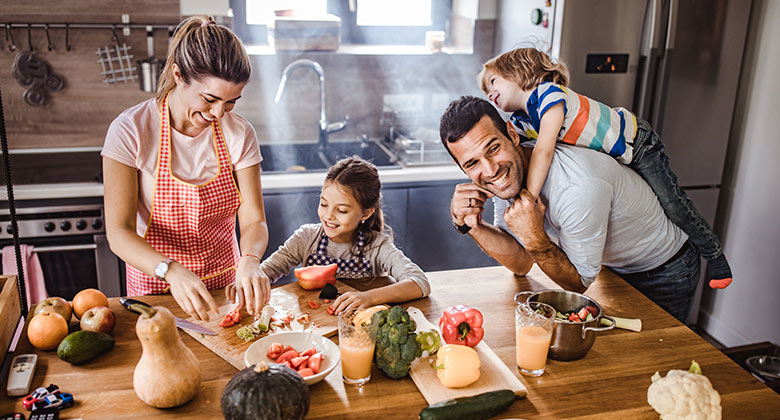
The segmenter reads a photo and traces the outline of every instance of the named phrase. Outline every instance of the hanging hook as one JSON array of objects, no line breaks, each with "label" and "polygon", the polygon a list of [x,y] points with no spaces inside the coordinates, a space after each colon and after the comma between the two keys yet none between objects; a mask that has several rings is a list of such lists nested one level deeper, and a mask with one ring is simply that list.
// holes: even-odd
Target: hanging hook
[{"label": "hanging hook", "polygon": [[71,51],[71,46],[69,43],[69,23],[66,23],[65,26],[65,43],[66,51]]},{"label": "hanging hook", "polygon": [[15,44],[11,30],[10,24],[6,22],[5,26],[6,42],[9,44],[8,47],[11,52],[15,51],[17,48]]},{"label": "hanging hook", "polygon": [[113,23],[112,28],[113,41],[118,45],[119,38],[118,37],[116,30],[117,28],[115,23],[114,25]]},{"label": "hanging hook", "polygon": [[54,48],[53,44],[52,44],[49,32],[49,25],[47,22],[44,26],[46,36],[47,40],[47,44],[48,51],[52,51]]},{"label": "hanging hook", "polygon": [[34,51],[31,41],[31,24],[29,23],[28,22],[27,27],[28,43],[29,51]]}]

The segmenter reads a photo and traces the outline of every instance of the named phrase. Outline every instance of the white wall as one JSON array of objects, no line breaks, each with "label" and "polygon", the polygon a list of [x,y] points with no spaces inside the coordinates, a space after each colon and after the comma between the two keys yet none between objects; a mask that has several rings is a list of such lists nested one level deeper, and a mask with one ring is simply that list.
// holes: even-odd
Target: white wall
[{"label": "white wall", "polygon": [[[751,28],[746,47],[719,208],[716,229],[720,234],[734,275],[734,281],[727,289],[715,291],[706,288],[701,306],[700,324],[710,335],[728,347],[768,340],[780,345],[780,327],[776,321],[780,303],[780,137],[778,129],[780,114],[780,80],[776,75],[780,65],[780,49],[776,43],[780,38],[780,0],[755,0],[751,16]],[[718,116],[701,116],[703,121]]]}]

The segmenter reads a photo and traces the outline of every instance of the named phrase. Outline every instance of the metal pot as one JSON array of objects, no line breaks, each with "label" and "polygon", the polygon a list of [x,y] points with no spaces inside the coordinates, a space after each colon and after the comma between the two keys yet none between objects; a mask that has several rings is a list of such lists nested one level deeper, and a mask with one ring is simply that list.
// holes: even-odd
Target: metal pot
[{"label": "metal pot", "polygon": [[[571,311],[577,311],[583,307],[590,306],[597,308],[597,312],[589,322],[567,322],[556,319],[548,357],[555,360],[567,361],[580,359],[585,356],[595,341],[595,332],[608,330],[614,328],[615,320],[608,316],[604,315],[600,305],[594,300],[582,294],[564,290],[546,290],[538,292],[520,292],[514,297],[517,303],[537,301],[551,305],[558,311],[563,313]],[[599,323],[601,318],[609,320],[612,325],[600,327]],[[525,300],[521,299],[526,296]]]},{"label": "metal pot", "polygon": [[138,66],[139,82],[141,90],[148,93],[152,93],[156,92],[158,87],[159,77],[163,69],[165,62],[162,60],[154,58],[154,51],[153,30],[152,26],[146,26],[147,38],[147,47],[148,57],[137,62]]}]

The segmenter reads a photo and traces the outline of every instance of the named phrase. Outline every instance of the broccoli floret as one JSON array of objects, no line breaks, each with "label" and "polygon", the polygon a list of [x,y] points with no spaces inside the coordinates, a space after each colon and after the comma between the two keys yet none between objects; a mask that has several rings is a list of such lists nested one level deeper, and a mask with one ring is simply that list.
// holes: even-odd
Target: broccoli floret
[{"label": "broccoli floret", "polygon": [[377,326],[376,350],[375,354],[377,365],[385,374],[394,379],[398,379],[407,375],[412,361],[422,355],[422,349],[416,339],[416,323],[410,318],[406,309],[400,306],[395,306],[390,309],[379,311],[372,316],[372,323]]}]

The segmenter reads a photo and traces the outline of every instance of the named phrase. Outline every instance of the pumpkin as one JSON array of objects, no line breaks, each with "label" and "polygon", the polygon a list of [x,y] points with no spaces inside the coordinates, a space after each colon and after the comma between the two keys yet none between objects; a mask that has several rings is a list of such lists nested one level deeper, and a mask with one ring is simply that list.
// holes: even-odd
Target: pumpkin
[{"label": "pumpkin", "polygon": [[166,307],[149,307],[137,305],[131,305],[141,313],[136,325],[136,332],[141,342],[143,352],[134,372],[133,385],[137,396],[148,405],[159,408],[175,407],[187,403],[200,389],[201,375],[199,363],[192,351],[184,345],[178,333],[172,313]]},{"label": "pumpkin", "polygon": [[290,368],[282,365],[261,362],[244,369],[235,375],[226,386],[222,396],[221,404],[222,414],[226,420],[245,420],[249,419],[268,420],[285,420],[304,419],[309,409],[310,401],[309,389],[300,375]]}]

